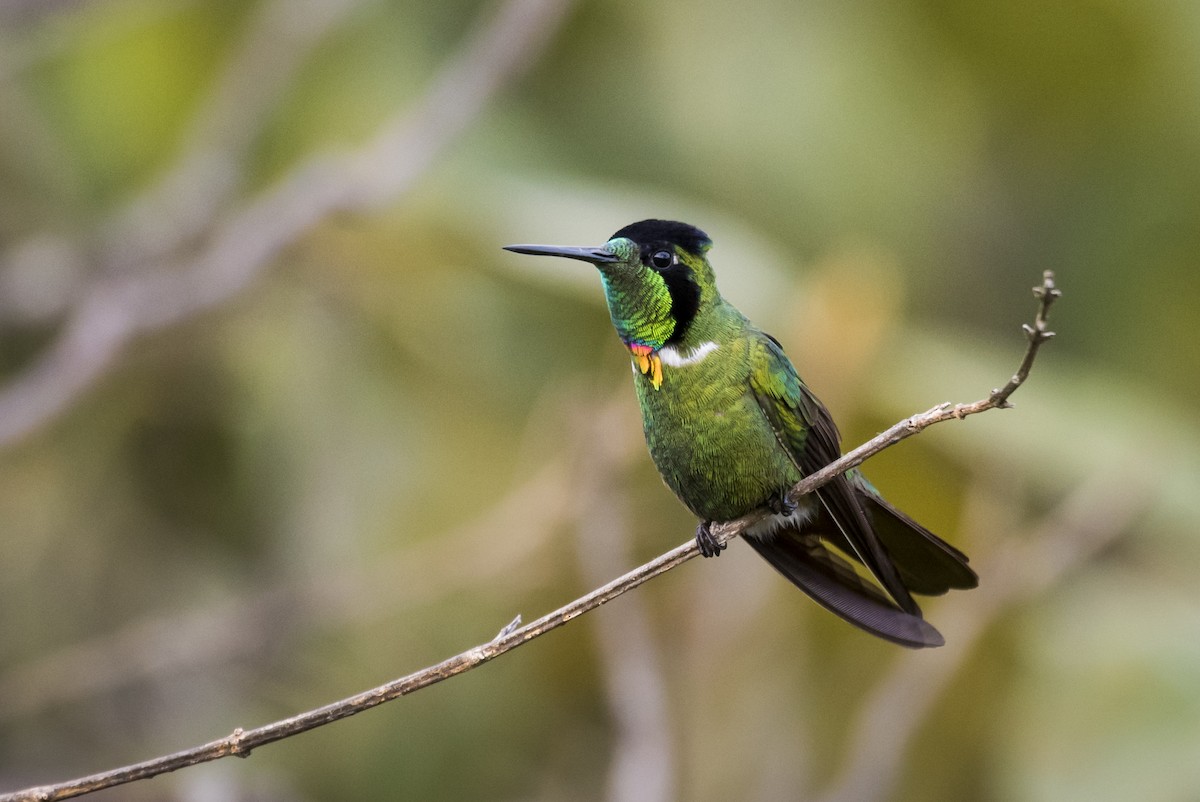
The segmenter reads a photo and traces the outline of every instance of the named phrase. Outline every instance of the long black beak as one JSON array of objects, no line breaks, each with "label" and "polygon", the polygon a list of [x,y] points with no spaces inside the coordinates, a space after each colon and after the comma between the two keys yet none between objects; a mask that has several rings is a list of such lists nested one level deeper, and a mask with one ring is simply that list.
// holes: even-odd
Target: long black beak
[{"label": "long black beak", "polygon": [[618,257],[603,247],[582,247],[531,245],[511,245],[503,246],[505,250],[523,254],[555,256],[579,260],[595,264],[613,262],[618,261]]}]

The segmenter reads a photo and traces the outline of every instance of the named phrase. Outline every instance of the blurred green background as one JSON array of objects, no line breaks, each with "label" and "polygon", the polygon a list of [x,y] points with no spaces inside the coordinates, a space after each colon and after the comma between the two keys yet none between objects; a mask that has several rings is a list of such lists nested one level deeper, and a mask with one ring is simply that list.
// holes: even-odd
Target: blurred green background
[{"label": "blurred green background", "polygon": [[[972,402],[1006,380],[1019,360],[1041,270],[1054,269],[1065,293],[1044,350],[1014,409],[941,425],[871,460],[867,472],[892,501],[972,555],[982,587],[925,604],[947,647],[908,654],[825,615],[738,542],[718,561],[695,561],[492,664],[396,703],[255,752],[98,795],[128,800],[565,799],[1200,800],[1200,420],[1200,5],[1190,0],[1008,2],[553,2],[6,0],[0,10],[0,791],[65,779],[170,752],[345,697],[488,640],[519,612],[529,621],[690,537],[694,523],[661,483],[644,452],[627,366],[590,267],[502,253],[507,242],[599,244],[622,225],[648,216],[682,219],[708,231],[723,293],[779,339],[838,420],[848,449],[899,419],[943,401]],[[245,223],[249,243],[282,218],[242,214],[314,165],[363,152],[395,118],[428,132],[348,177],[352,190],[396,168],[414,179],[325,204],[230,284],[221,236]],[[539,36],[494,35],[526,63],[477,62],[489,102],[444,115],[468,93],[455,72],[501,19]]]}]

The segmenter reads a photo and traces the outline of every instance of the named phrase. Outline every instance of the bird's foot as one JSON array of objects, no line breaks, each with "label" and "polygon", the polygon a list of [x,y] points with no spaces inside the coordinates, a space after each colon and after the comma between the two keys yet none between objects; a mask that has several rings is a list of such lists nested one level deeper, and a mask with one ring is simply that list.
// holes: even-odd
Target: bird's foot
[{"label": "bird's foot", "polygon": [[771,496],[767,502],[767,507],[772,513],[786,517],[791,515],[797,510],[798,504],[788,499],[786,492],[779,492]]},{"label": "bird's foot", "polygon": [[700,553],[705,558],[719,556],[720,552],[726,548],[726,544],[719,541],[711,532],[712,521],[703,521],[697,526],[696,533],[696,540]]}]

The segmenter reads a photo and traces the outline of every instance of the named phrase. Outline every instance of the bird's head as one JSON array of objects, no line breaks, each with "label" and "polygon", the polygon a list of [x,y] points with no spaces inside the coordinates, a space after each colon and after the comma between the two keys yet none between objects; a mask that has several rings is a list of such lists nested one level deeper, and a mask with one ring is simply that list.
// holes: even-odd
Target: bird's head
[{"label": "bird's head", "polygon": [[712,271],[705,255],[713,243],[703,231],[684,223],[651,219],[631,224],[619,230],[600,247],[573,247],[530,245],[508,245],[505,249],[524,254],[558,256],[590,262],[598,268],[602,276],[611,318],[618,335],[635,356],[650,360],[662,347],[683,343],[698,314],[718,298]]}]

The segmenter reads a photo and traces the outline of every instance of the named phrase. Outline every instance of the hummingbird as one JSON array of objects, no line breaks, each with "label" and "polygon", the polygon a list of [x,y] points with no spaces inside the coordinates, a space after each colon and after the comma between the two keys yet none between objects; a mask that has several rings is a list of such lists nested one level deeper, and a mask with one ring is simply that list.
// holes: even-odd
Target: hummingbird
[{"label": "hummingbird", "polygon": [[695,537],[702,556],[715,557],[726,547],[712,534],[711,525],[763,509],[767,514],[744,531],[744,540],[784,576],[824,608],[869,633],[912,649],[943,645],[942,635],[925,620],[912,594],[937,595],[978,586],[967,556],[888,503],[856,468],[794,502],[787,497],[792,485],[841,456],[840,434],[828,410],[805,385],[778,340],[756,326],[719,294],[708,254],[713,242],[702,230],[682,222],[648,219],[623,227],[599,248],[512,244],[504,249],[522,254],[564,257],[593,264],[599,270],[613,327],[630,356],[648,450],[665,483],[699,520]]}]

